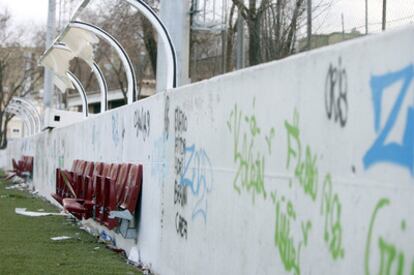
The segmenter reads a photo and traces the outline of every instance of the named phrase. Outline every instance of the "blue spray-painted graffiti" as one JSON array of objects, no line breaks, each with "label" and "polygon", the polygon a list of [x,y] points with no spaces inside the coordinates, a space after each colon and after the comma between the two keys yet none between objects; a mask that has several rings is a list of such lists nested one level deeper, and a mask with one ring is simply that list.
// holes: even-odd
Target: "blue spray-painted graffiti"
[{"label": "blue spray-painted graffiti", "polygon": [[[363,159],[365,169],[370,168],[373,164],[381,162],[387,162],[408,168],[413,176],[414,174],[414,168],[413,164],[414,156],[414,106],[409,106],[406,111],[406,123],[401,143],[392,142],[386,143],[386,140],[396,123],[400,113],[402,112],[401,108],[408,92],[414,76],[414,72],[413,65],[411,64],[401,70],[382,75],[372,77],[370,83],[372,92],[374,112],[375,122],[374,120],[375,130],[379,135],[371,147],[366,153]],[[381,120],[383,96],[386,91],[390,86],[399,82],[402,81],[401,88],[389,115],[383,127],[381,129]]]},{"label": "blue spray-painted graffiti", "polygon": [[192,219],[194,220],[197,216],[201,216],[206,223],[207,215],[207,209],[208,205],[207,200],[207,196],[212,190],[213,178],[213,174],[211,162],[207,154],[204,149],[197,149],[196,151],[196,147],[193,143],[193,145],[185,148],[185,156],[184,165],[180,177],[180,185],[186,187],[187,185],[190,190],[193,196],[197,197],[197,201],[194,208],[192,212]]},{"label": "blue spray-painted graffiti", "polygon": [[115,146],[117,146],[119,144],[120,140],[120,135],[118,119],[118,114],[113,114],[112,117],[112,139]]},{"label": "blue spray-painted graffiti", "polygon": [[167,156],[167,138],[166,134],[163,134],[163,135],[154,141],[152,152],[151,173],[153,177],[158,178],[158,180],[159,184],[162,184],[167,176],[169,172],[169,159]]}]

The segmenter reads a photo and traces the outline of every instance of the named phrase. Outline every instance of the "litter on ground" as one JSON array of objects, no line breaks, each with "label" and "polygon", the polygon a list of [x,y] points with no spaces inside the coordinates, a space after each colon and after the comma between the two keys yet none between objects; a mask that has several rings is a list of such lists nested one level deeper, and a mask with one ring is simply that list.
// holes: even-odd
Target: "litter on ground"
[{"label": "litter on ground", "polygon": [[54,213],[42,212],[26,211],[26,208],[15,208],[15,213],[21,215],[33,217],[50,216],[66,216],[69,214],[63,213]]}]

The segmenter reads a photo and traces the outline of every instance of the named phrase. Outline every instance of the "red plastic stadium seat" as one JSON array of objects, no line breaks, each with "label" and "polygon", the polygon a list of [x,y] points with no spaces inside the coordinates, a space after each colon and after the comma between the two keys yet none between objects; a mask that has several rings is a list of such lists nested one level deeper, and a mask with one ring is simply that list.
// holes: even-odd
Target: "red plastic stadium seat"
[{"label": "red plastic stadium seat", "polygon": [[117,209],[111,211],[108,220],[109,229],[119,225],[118,230],[125,238],[135,238],[136,234],[136,230],[137,222],[135,218],[137,209],[138,208],[142,185],[143,171],[142,165],[132,165],[130,169],[126,185],[125,186],[123,195],[117,206]]},{"label": "red plastic stadium seat", "polygon": [[108,176],[104,177],[98,177],[98,179],[96,182],[95,193],[96,191],[95,208],[95,220],[99,222],[103,220],[104,216],[104,208],[103,208],[105,204],[104,199],[108,196],[104,193],[108,191],[105,187],[106,186],[110,184],[111,180],[115,180],[118,176],[120,165],[118,164],[112,164],[110,172]]},{"label": "red plastic stadium seat", "polygon": [[86,176],[83,185],[84,189],[81,194],[78,198],[67,198],[63,199],[63,205],[65,210],[73,214],[79,218],[83,218],[87,219],[91,217],[94,204],[93,199],[95,187],[94,187],[98,176],[102,175],[104,173],[108,173],[111,165],[105,167],[103,163],[99,162],[94,165],[92,176]]},{"label": "red plastic stadium seat", "polygon": [[104,193],[103,208],[102,223],[109,229],[113,229],[116,225],[116,220],[108,218],[110,211],[115,211],[120,203],[119,198],[119,194],[124,192],[122,192],[125,187],[129,175],[129,171],[132,164],[124,163],[126,164],[122,164],[117,178],[112,180],[108,182],[104,185]]}]

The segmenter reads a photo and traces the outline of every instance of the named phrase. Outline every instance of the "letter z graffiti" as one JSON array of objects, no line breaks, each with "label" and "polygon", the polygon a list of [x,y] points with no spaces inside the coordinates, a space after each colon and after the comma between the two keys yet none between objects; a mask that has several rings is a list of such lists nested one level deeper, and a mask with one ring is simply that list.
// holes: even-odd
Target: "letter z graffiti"
[{"label": "letter z graffiti", "polygon": [[[413,65],[412,64],[400,70],[382,75],[372,76],[370,83],[372,93],[374,112],[374,121],[375,131],[378,136],[363,158],[363,163],[366,170],[376,163],[385,162],[392,163],[407,168],[414,176],[413,158],[414,160],[414,106],[410,106],[403,110],[402,105],[409,91],[413,79],[414,73]],[[382,111],[383,96],[387,91],[390,86],[399,82],[402,84],[399,92],[391,109],[390,113],[386,119],[383,127],[381,127],[382,123],[381,119]],[[399,118],[403,116],[406,116],[406,121],[402,135],[401,143],[393,142],[386,142],[386,141]]]}]

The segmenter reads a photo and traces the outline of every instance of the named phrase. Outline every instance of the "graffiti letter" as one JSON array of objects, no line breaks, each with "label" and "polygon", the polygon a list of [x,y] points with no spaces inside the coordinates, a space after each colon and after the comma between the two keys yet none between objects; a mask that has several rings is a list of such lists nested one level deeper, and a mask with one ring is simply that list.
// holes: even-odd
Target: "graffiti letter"
[{"label": "graffiti letter", "polygon": [[[375,126],[375,131],[379,134],[374,143],[366,153],[363,159],[364,167],[368,168],[372,165],[378,162],[387,162],[394,163],[407,168],[414,174],[413,160],[414,148],[414,107],[409,107],[406,114],[407,117],[401,145],[392,141],[386,144],[386,140],[395,124],[400,113],[403,102],[413,78],[413,66],[411,64],[399,71],[379,76],[373,76],[371,79],[371,85],[374,108]],[[380,129],[381,124],[382,102],[382,98],[386,88],[401,80],[403,81],[400,91],[383,128]]]}]

